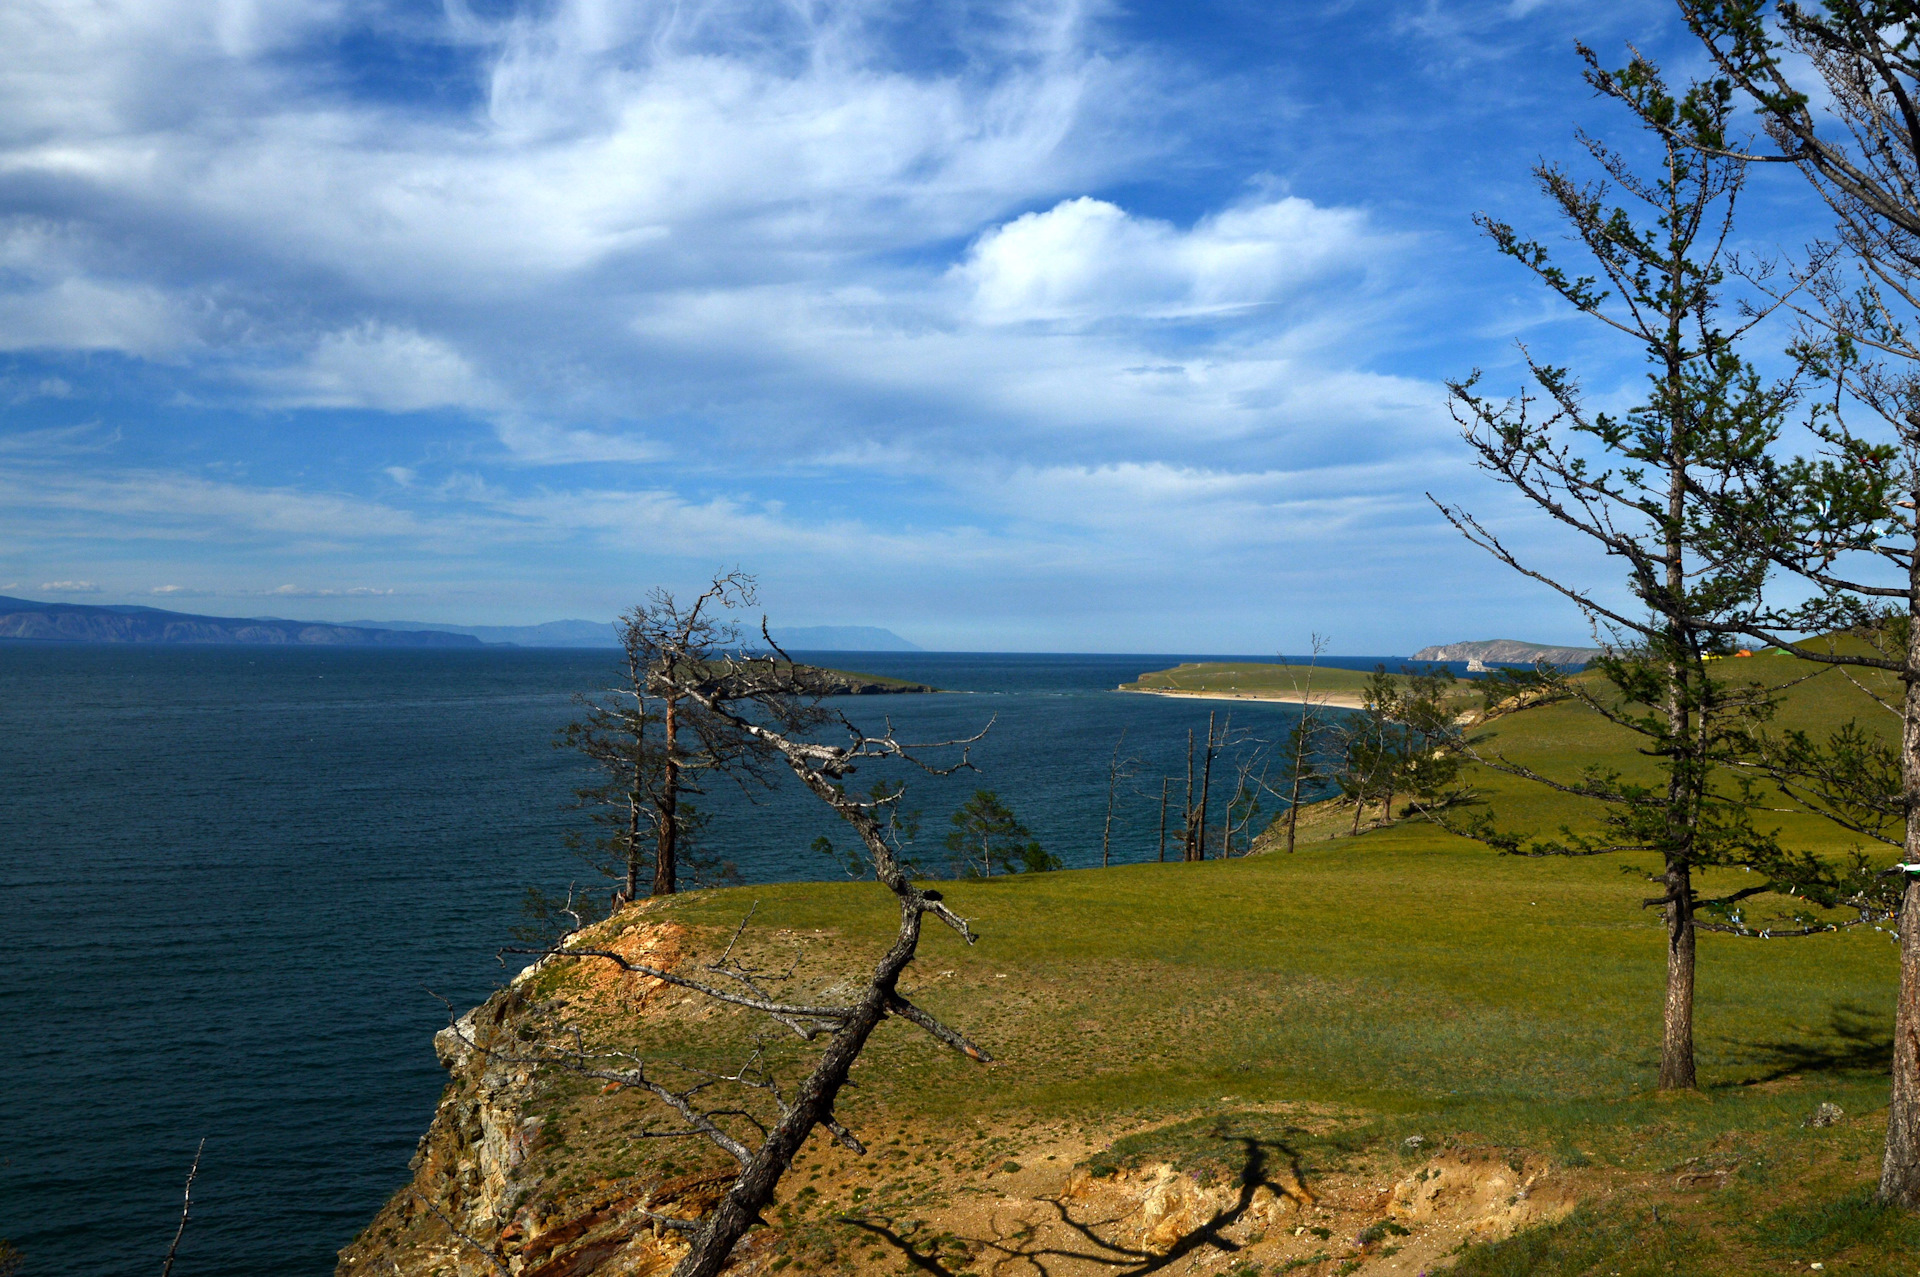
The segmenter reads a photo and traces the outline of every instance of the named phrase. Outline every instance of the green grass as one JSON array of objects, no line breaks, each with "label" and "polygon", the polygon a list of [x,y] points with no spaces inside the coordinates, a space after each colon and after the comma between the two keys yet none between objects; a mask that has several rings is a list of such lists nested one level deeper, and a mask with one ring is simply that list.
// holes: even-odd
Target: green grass
[{"label": "green grass", "polygon": [[1353,694],[1363,690],[1371,677],[1370,672],[1328,667],[1246,662],[1183,663],[1173,669],[1144,673],[1132,683],[1122,685],[1123,690],[1171,690],[1193,692],[1238,692],[1268,694],[1291,694],[1305,690],[1310,676],[1314,693]]},{"label": "green grass", "polygon": [[[1715,1157],[1738,1169],[1725,1184],[1659,1216],[1631,1195],[1598,1203],[1555,1226],[1467,1252],[1461,1275],[1799,1271],[1822,1254],[1848,1257],[1847,1272],[1920,1272],[1914,1220],[1879,1211],[1867,1200],[1884,1112],[1897,953],[1888,936],[1864,929],[1784,941],[1701,935],[1695,1025],[1703,1090],[1682,1097],[1654,1093],[1665,957],[1662,926],[1642,905],[1649,860],[1503,858],[1425,823],[1402,822],[1370,833],[1229,862],[1150,864],[941,884],[948,901],[980,934],[974,947],[930,925],[906,992],[995,1054],[991,1067],[962,1061],[896,1021],[883,1026],[860,1065],[847,1115],[1016,1129],[1044,1121],[1142,1129],[1095,1158],[1097,1168],[1166,1159],[1231,1176],[1255,1148],[1310,1168],[1398,1155],[1408,1135],[1534,1149],[1564,1166],[1671,1181],[1676,1167]],[[804,951],[803,978],[854,977],[892,936],[898,913],[876,884],[791,883],[687,894],[650,910],[719,937],[757,903],[751,942],[763,956]],[[1630,739],[1575,703],[1560,703],[1495,720],[1483,745],[1570,778],[1586,763],[1644,770]],[[1591,821],[1591,809],[1535,786],[1482,772],[1473,782],[1503,824],[1542,829]],[[1881,712],[1837,675],[1825,675],[1790,690],[1786,720],[1821,727]],[[1855,840],[1804,818],[1780,817],[1785,838],[1824,851],[1842,851]],[[1832,1129],[1806,1129],[1803,1118],[1828,1099],[1850,1116]],[[1781,680],[1805,668],[1776,658],[1740,664]],[[709,1044],[754,1031],[748,1016],[730,1033],[699,1027]],[[998,1166],[1005,1155],[983,1144],[982,1166]],[[1704,892],[1740,878],[1714,874]]]}]

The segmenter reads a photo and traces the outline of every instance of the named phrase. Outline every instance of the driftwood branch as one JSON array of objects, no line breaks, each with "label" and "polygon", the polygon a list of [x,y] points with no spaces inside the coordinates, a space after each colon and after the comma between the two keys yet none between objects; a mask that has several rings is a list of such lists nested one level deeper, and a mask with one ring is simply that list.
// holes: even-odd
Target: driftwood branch
[{"label": "driftwood branch", "polygon": [[183,1190],[183,1204],[176,1233],[168,1250],[163,1264],[162,1277],[169,1277],[189,1219],[191,1204],[191,1193],[205,1141],[204,1136],[197,1147]]}]

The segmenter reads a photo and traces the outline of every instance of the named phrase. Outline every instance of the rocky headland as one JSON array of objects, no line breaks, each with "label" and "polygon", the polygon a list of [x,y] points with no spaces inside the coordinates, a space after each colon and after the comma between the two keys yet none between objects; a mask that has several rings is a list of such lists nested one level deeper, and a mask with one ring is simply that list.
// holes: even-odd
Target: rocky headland
[{"label": "rocky headland", "polygon": [[1464,642],[1424,647],[1412,655],[1411,660],[1425,662],[1458,662],[1479,661],[1484,663],[1528,665],[1543,661],[1560,667],[1584,665],[1602,655],[1601,649],[1590,647],[1550,646],[1505,639]]}]

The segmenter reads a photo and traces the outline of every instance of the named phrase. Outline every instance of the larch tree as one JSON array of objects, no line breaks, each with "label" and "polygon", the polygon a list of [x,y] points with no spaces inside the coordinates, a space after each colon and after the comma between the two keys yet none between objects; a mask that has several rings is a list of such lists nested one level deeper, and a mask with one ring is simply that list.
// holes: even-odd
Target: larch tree
[{"label": "larch tree", "polygon": [[997,871],[1003,874],[1060,869],[1061,862],[1042,848],[1031,832],[994,791],[980,790],[952,813],[945,844],[952,855],[956,876],[991,877]]},{"label": "larch tree", "polygon": [[1318,658],[1326,651],[1327,639],[1316,632],[1311,638],[1311,655],[1304,678],[1294,682],[1295,691],[1301,698],[1301,717],[1288,734],[1285,757],[1285,792],[1272,791],[1285,802],[1285,850],[1291,854],[1296,848],[1299,809],[1302,801],[1333,774],[1322,759],[1329,744],[1328,733],[1329,725],[1321,716],[1322,704],[1314,699],[1313,684]]},{"label": "larch tree", "polygon": [[[1773,444],[1796,389],[1764,381],[1737,351],[1738,340],[1769,312],[1764,306],[1728,323],[1721,308],[1727,280],[1726,245],[1745,168],[1702,148],[1723,140],[1731,107],[1723,85],[1696,86],[1676,99],[1650,64],[1636,62],[1633,73],[1646,109],[1671,123],[1651,133],[1656,157],[1645,173],[1596,138],[1580,137],[1599,174],[1583,182],[1553,163],[1537,167],[1533,176],[1585,257],[1577,271],[1559,265],[1545,246],[1486,216],[1476,219],[1495,244],[1561,300],[1622,338],[1647,364],[1645,396],[1622,415],[1591,409],[1574,374],[1521,349],[1535,390],[1501,402],[1481,395],[1478,374],[1450,385],[1452,410],[1479,465],[1561,527],[1576,532],[1625,569],[1626,605],[1605,588],[1559,580],[1524,559],[1492,530],[1458,505],[1435,504],[1470,541],[1576,604],[1613,642],[1596,663],[1610,690],[1573,689],[1592,710],[1635,737],[1658,771],[1653,785],[1602,772],[1557,778],[1494,756],[1481,761],[1592,801],[1601,811],[1598,832],[1541,836],[1499,832],[1485,814],[1469,827],[1476,835],[1508,852],[1544,856],[1653,853],[1659,894],[1644,903],[1664,911],[1667,971],[1658,1085],[1664,1090],[1696,1086],[1693,1019],[1697,929],[1749,897],[1823,872],[1814,857],[1789,855],[1752,822],[1753,790],[1726,770],[1771,708],[1767,692],[1717,677],[1712,660],[1732,647],[1727,634],[1755,609],[1768,571],[1764,558],[1727,539],[1701,498]],[[1761,884],[1723,899],[1703,899],[1696,886],[1700,870],[1739,865],[1761,872]]]},{"label": "larch tree", "polygon": [[[1802,643],[1785,649],[1819,662],[1885,670],[1902,684],[1888,705],[1899,723],[1894,749],[1880,750],[1878,733],[1785,742],[1772,770],[1826,815],[1901,846],[1903,865],[1920,863],[1920,464],[1920,7],[1908,0],[1825,0],[1817,5],[1744,0],[1678,0],[1679,11],[1710,60],[1723,91],[1737,94],[1759,114],[1764,137],[1740,143],[1692,129],[1649,93],[1637,72],[1589,74],[1596,87],[1630,106],[1671,141],[1722,163],[1790,165],[1804,177],[1834,216],[1834,239],[1813,245],[1796,277],[1806,296],[1802,355],[1830,392],[1808,422],[1824,455],[1778,467],[1761,458],[1751,469],[1735,521],[1747,542],[1818,593],[1812,605],[1746,629],[1759,638],[1843,625],[1865,640],[1864,649]],[[1920,873],[1895,867],[1900,960],[1890,1106],[1879,1196],[1911,1210],[1920,1210]]]}]

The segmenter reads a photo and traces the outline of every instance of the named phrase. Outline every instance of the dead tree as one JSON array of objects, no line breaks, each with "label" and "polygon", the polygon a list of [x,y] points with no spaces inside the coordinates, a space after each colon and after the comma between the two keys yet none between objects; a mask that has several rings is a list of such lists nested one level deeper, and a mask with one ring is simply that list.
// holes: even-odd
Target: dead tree
[{"label": "dead tree", "polygon": [[1170,778],[1163,777],[1160,799],[1159,816],[1158,862],[1164,863],[1165,859],[1167,824],[1167,815]]},{"label": "dead tree", "polygon": [[1107,867],[1110,863],[1111,832],[1114,820],[1117,790],[1120,780],[1132,778],[1138,760],[1131,758],[1122,758],[1121,752],[1127,734],[1124,727],[1117,740],[1110,758],[1105,816],[1103,825],[1102,848],[1102,866]]},{"label": "dead tree", "polygon": [[[164,1259],[162,1277],[170,1277],[180,1244],[189,1220],[191,1205],[191,1194],[205,1142],[204,1137],[199,1143],[185,1182],[182,1208],[176,1233]],[[0,1261],[5,1257],[0,1254]]]},{"label": "dead tree", "polygon": [[[1186,790],[1183,808],[1182,841],[1182,861],[1189,862],[1194,859],[1194,732],[1189,728],[1186,764]],[[1211,733],[1211,716],[1209,730]]]},{"label": "dead tree", "polygon": [[1253,825],[1263,812],[1259,799],[1262,793],[1272,794],[1273,789],[1269,782],[1271,759],[1264,746],[1235,761],[1235,786],[1222,829],[1222,859],[1230,858],[1236,837],[1245,835],[1242,855],[1250,854],[1254,840]]},{"label": "dead tree", "polygon": [[[1218,749],[1215,734],[1215,712],[1210,711],[1207,739],[1204,752],[1198,813],[1189,811],[1185,860],[1193,861],[1205,860],[1205,837],[1209,803],[1211,768]],[[1230,728],[1231,719],[1229,715],[1228,724]]]},{"label": "dead tree", "polygon": [[[644,710],[647,696],[658,702],[659,742],[657,775],[651,794],[655,847],[652,895],[668,895],[677,891],[682,845],[692,820],[681,810],[688,795],[702,792],[694,777],[704,772],[720,772],[742,781],[764,780],[762,765],[769,757],[763,745],[689,698],[681,688],[689,673],[722,660],[739,645],[740,631],[728,614],[755,603],[755,578],[736,571],[720,574],[689,604],[681,605],[671,593],[660,587],[621,619],[620,632],[637,700]],[[788,660],[786,666],[797,682],[803,679]]]},{"label": "dead tree", "polygon": [[[614,951],[568,944],[541,951],[544,961],[598,960],[726,1004],[760,1012],[807,1041],[827,1040],[811,1071],[789,1092],[754,1057],[732,1074],[698,1073],[690,1086],[675,1088],[662,1079],[662,1067],[630,1052],[588,1051],[583,1045],[529,1054],[526,1060],[647,1092],[684,1123],[669,1134],[704,1138],[733,1158],[740,1171],[718,1204],[697,1220],[680,1220],[646,1212],[658,1225],[688,1233],[692,1247],[674,1268],[674,1277],[713,1277],[724,1268],[737,1242],[762,1219],[781,1178],[816,1126],[856,1153],[865,1148],[836,1118],[836,1103],[850,1071],[875,1028],[887,1017],[902,1019],[970,1059],[988,1061],[987,1053],[901,994],[897,982],[916,956],[924,919],[930,915],[973,944],[970,925],[950,910],[938,892],[911,883],[886,818],[904,794],[901,786],[881,787],[864,799],[849,794],[843,780],[858,767],[871,763],[901,762],[937,776],[972,768],[964,750],[980,737],[918,745],[899,742],[890,727],[875,736],[819,704],[818,690],[772,642],[762,625],[769,657],[662,646],[656,688],[780,760],[803,785],[852,827],[880,885],[893,894],[899,909],[899,930],[862,989],[849,1000],[785,1002],[768,988],[775,979],[726,954],[708,969],[717,979],[701,980],[633,961]],[[771,1107],[771,1121],[760,1121],[739,1106],[706,1099],[706,1091],[723,1086],[755,1092]],[[959,761],[939,768],[922,760],[919,751],[949,747],[961,749]]]},{"label": "dead tree", "polygon": [[1313,697],[1313,682],[1318,656],[1324,653],[1328,644],[1325,636],[1315,633],[1311,640],[1312,654],[1303,682],[1294,682],[1295,689],[1301,698],[1301,718],[1289,736],[1286,780],[1287,790],[1283,797],[1286,803],[1286,852],[1295,852],[1300,801],[1304,793],[1328,774],[1318,760],[1324,727],[1317,713],[1318,706]]}]

